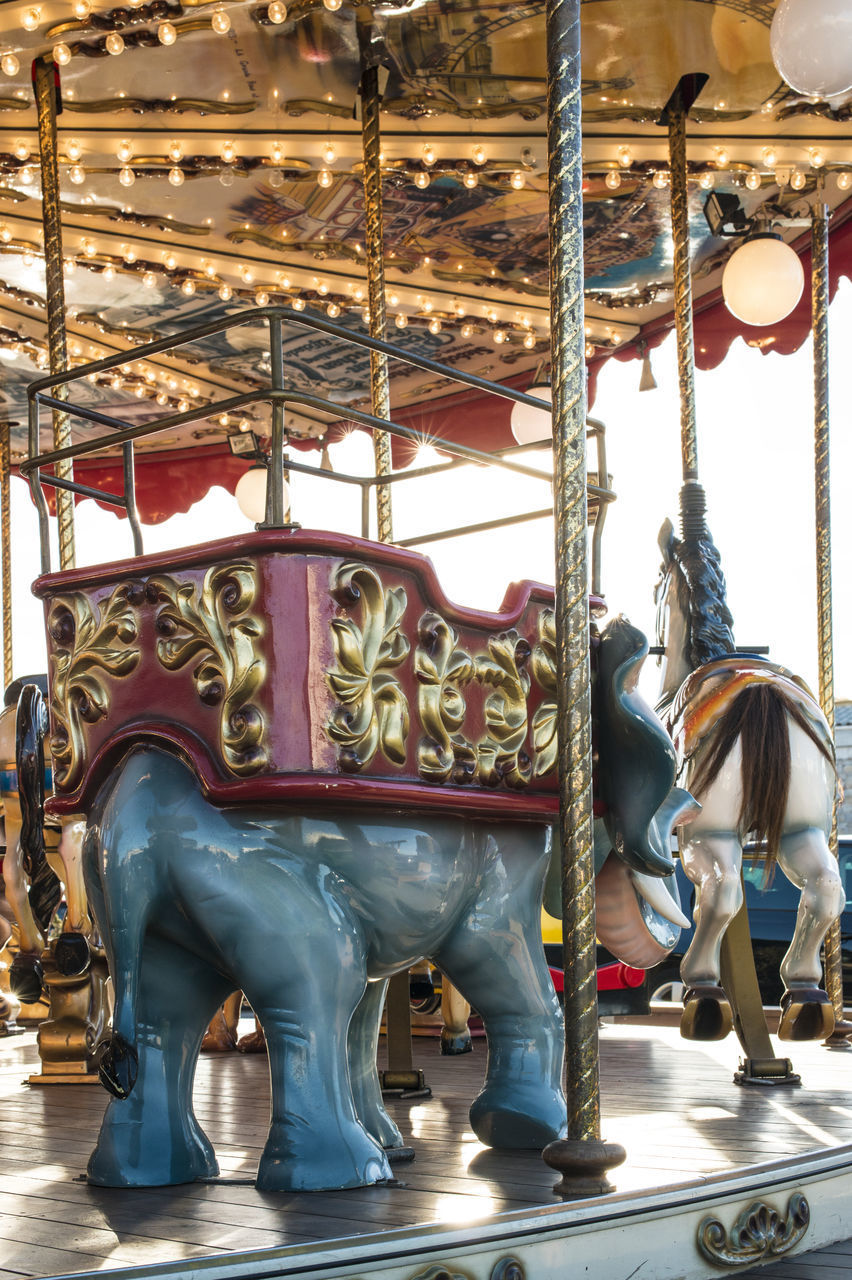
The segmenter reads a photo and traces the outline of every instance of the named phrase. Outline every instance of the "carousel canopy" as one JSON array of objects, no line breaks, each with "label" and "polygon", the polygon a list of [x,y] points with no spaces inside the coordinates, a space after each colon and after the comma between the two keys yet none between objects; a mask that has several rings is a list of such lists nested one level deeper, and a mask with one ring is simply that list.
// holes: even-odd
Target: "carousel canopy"
[{"label": "carousel canopy", "polygon": [[[133,348],[257,305],[282,304],[366,333],[367,276],[359,85],[364,65],[380,65],[385,274],[390,335],[401,348],[483,377],[525,388],[549,356],[548,221],[544,4],[431,0],[357,5],[346,0],[297,0],[296,4],[163,0],[112,7],[100,0],[49,0],[39,4],[4,3],[0,74],[0,412],[12,427],[12,462],[25,456],[26,385],[47,371],[47,321],[37,119],[29,73],[36,56],[53,57],[62,83],[58,141],[69,361],[78,365],[127,351],[127,363],[88,382],[87,403],[130,424],[241,394],[269,379],[266,326],[249,324],[141,363]],[[689,114],[688,151],[691,251],[698,365],[717,364],[737,333],[765,350],[792,350],[809,332],[807,301],[778,325],[754,329],[734,319],[721,302],[721,269],[749,229],[772,227],[802,253],[815,200],[832,207],[832,279],[852,262],[852,164],[848,147],[851,91],[826,100],[798,94],[782,80],[769,52],[773,0],[585,0],[582,6],[586,353],[592,375],[612,354],[628,359],[661,341],[672,325],[673,285],[665,104],[683,74],[708,76]],[[268,433],[257,406],[247,414],[206,418],[140,444],[140,467],[153,496],[142,512],[159,519],[195,500],[210,482],[234,484],[246,464],[231,457],[226,437],[242,428]],[[509,405],[487,408],[476,392],[454,392],[427,374],[390,362],[393,419],[495,450],[510,444]],[[369,358],[318,332],[292,325],[285,329],[284,357],[291,385],[349,408],[369,410]],[[182,494],[174,455],[158,473],[153,455],[200,446],[198,464]],[[293,414],[286,422],[295,445],[329,437],[329,424]],[[111,486],[109,462],[77,465],[87,484]]]}]

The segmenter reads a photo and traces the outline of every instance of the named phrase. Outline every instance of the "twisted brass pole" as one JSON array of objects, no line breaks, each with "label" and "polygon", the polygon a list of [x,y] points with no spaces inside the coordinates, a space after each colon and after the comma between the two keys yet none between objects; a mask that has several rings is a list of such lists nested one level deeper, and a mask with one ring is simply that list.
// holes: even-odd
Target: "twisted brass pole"
[{"label": "twisted brass pole", "polygon": [[[828,308],[829,304],[828,233],[829,210],[825,204],[819,203],[814,206],[812,217],[812,259],[811,282],[814,383],[816,560],[819,663],[819,700],[833,739],[835,731],[831,551],[828,369]],[[825,982],[838,1024],[843,1022],[843,991],[841,953],[840,921],[834,920],[825,938]],[[837,826],[835,805],[829,843],[833,855],[837,857]]]},{"label": "twisted brass pole", "polygon": [[567,1139],[547,1146],[543,1158],[564,1176],[554,1190],[567,1198],[611,1189],[605,1172],[626,1158],[623,1149],[600,1142],[600,1110],[592,811],[591,717],[588,600],[585,387],[583,308],[581,85],[579,0],[546,0],[548,104],[551,330],[556,558],[557,707],[558,711],[565,1032],[566,1044]]},{"label": "twisted brass pole", "polygon": [[[366,241],[370,335],[375,339],[386,341],[387,329],[385,295],[381,168],[380,163],[380,99],[377,67],[373,66],[364,70],[361,82],[362,122],[362,141],[364,165],[364,190],[366,221]],[[390,415],[390,403],[387,358],[382,352],[370,351],[372,407],[373,416],[388,420]],[[382,542],[392,542],[391,486],[379,484],[376,489],[378,539]],[[389,433],[375,430],[373,435],[376,470],[380,477],[391,473],[391,450]]]},{"label": "twisted brass pole", "polygon": [[11,424],[6,421],[0,430],[0,575],[2,579],[3,669],[4,688],[8,687],[13,677],[12,599],[11,542],[10,522],[10,444]]},{"label": "twisted brass pole", "polygon": [[695,397],[693,321],[689,241],[686,149],[686,110],[682,100],[676,94],[667,106],[669,158],[670,166],[670,195],[674,258],[675,315],[681,419],[682,476],[684,483],[698,480],[697,439]]},{"label": "twisted brass pole", "polygon": [[[34,63],[34,83],[38,120],[41,171],[49,358],[51,375],[61,374],[67,371],[62,235],[56,125],[57,95],[54,64],[39,56]],[[56,493],[60,568],[72,568],[75,562],[74,539],[74,494],[60,488]],[[64,448],[72,443],[68,415],[58,410],[53,410],[54,448]],[[73,468],[70,458],[57,463],[56,474],[65,479],[73,479]],[[65,386],[54,389],[56,398],[66,399]]]}]

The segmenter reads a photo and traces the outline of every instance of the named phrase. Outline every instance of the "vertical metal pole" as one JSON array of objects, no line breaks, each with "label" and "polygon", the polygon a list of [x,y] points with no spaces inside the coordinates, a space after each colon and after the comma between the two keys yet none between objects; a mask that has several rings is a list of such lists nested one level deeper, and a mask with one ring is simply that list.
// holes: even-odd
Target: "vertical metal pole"
[{"label": "vertical metal pole", "polygon": [[[38,123],[42,187],[42,212],[44,240],[49,358],[51,375],[67,372],[62,235],[56,125],[57,103],[56,71],[53,63],[40,56],[33,64],[33,71]],[[60,569],[74,568],[74,493],[60,489],[56,491]],[[72,443],[68,415],[60,411],[53,411],[54,448],[64,448]],[[73,480],[73,466],[70,458],[57,463],[56,475]],[[66,388],[55,388],[56,398],[66,399]]]},{"label": "vertical metal pole", "polygon": [[[271,407],[272,427],[269,466],[267,482],[266,512],[263,527],[272,528],[282,528],[285,522],[284,491],[284,420],[285,404],[281,398],[274,398]],[[270,329],[271,379],[273,391],[282,391],[284,383],[282,324],[280,316],[270,316]]]},{"label": "vertical metal pole", "polygon": [[11,423],[5,422],[0,430],[0,575],[2,579],[3,672],[3,688],[9,687],[13,677],[12,597],[12,581],[10,527],[10,443]]},{"label": "vertical metal pole", "polygon": [[546,0],[548,107],[551,333],[556,539],[556,620],[562,886],[565,1035],[566,1039],[567,1138],[548,1145],[543,1154],[547,1163],[564,1175],[555,1192],[569,1198],[611,1190],[605,1172],[626,1158],[622,1148],[600,1142],[600,1104],[592,834],[591,716],[588,601],[585,382],[583,312],[580,0]]},{"label": "vertical metal pole", "polygon": [[[835,699],[834,690],[830,498],[828,335],[829,279],[828,207],[820,201],[812,211],[812,270],[811,274],[814,381],[816,568],[819,660],[819,700],[833,739],[835,730]],[[840,923],[835,919],[825,938],[825,973],[826,989],[834,1008],[836,1023],[843,1024],[843,994]],[[837,856],[836,805],[830,835],[830,849]],[[828,1043],[848,1043],[842,1035]]]},{"label": "vertical metal pole", "polygon": [[[381,181],[378,67],[372,66],[364,70],[361,81],[362,127],[368,292],[371,337],[385,341],[387,336],[383,247],[382,193]],[[370,351],[372,410],[374,416],[389,420],[390,406],[387,358],[383,353]],[[391,542],[393,538],[392,525],[391,486],[379,484],[376,489],[378,539],[382,542]],[[374,431],[373,436],[377,476],[388,476],[392,470],[390,438],[388,432]]]},{"label": "vertical metal pole", "polygon": [[693,321],[689,242],[686,153],[686,110],[680,93],[676,91],[666,108],[669,147],[671,212],[674,253],[675,314],[681,417],[682,474],[684,483],[698,480],[697,440],[695,402]]}]

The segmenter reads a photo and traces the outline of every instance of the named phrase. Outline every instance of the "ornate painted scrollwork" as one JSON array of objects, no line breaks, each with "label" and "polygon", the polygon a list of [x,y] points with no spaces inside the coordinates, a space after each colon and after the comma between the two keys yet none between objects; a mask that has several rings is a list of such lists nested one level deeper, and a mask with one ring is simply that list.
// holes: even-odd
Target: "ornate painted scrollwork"
[{"label": "ornate painted scrollwork", "polygon": [[533,676],[547,696],[537,709],[532,722],[533,743],[535,751],[534,775],[537,779],[553,771],[557,761],[557,671],[555,614],[553,609],[543,609],[539,615],[538,624],[538,643],[533,647],[531,663]]},{"label": "ornate painted scrollwork", "polygon": [[108,684],[103,679],[104,675],[120,678],[131,672],[141,659],[139,647],[131,647],[139,635],[135,606],[142,600],[142,588],[137,582],[115,588],[104,607],[99,609],[82,591],[57,596],[50,605],[46,627],[50,638],[50,672],[52,733],[50,745],[56,788],[61,791],[72,791],[82,779],[87,760],[86,725],[95,723],[109,714],[111,701]]},{"label": "ornate painted scrollwork", "polygon": [[340,745],[339,762],[344,771],[355,772],[370,764],[379,750],[392,764],[403,765],[406,759],[406,741],[410,725],[408,701],[394,672],[407,657],[411,645],[399,629],[408,599],[402,587],[384,589],[378,575],[369,567],[350,563],[342,566],[336,576],[332,591],[343,605],[361,604],[361,626],[349,618],[336,618],[331,622],[336,666],[326,674],[329,687],[342,706],[333,713],[327,724],[328,735]]},{"label": "ornate painted scrollwork", "polygon": [[474,659],[463,649],[458,648],[458,636],[452,627],[436,613],[429,611],[421,617],[418,628],[419,643],[415,652],[414,669],[418,685],[418,712],[426,736],[421,739],[417,755],[419,774],[427,780],[443,782],[451,776],[454,782],[471,782],[476,774],[477,762],[475,747],[458,733],[466,715],[466,704],[460,687],[474,679],[476,671]]},{"label": "ornate painted scrollwork", "polygon": [[486,785],[494,786],[503,781],[512,788],[521,788],[529,783],[532,773],[532,765],[524,749],[528,728],[527,696],[530,686],[530,678],[524,668],[531,651],[528,642],[514,629],[488,638],[489,657],[476,656],[476,678],[479,683],[493,687],[496,691],[487,697],[484,704],[485,721],[488,732],[477,748],[480,780]]},{"label": "ornate painted scrollwork", "polygon": [[260,617],[250,613],[258,593],[257,569],[247,561],[209,568],[199,590],[196,582],[179,580],[167,575],[152,577],[145,586],[148,599],[161,605],[156,614],[156,627],[160,637],[157,644],[157,658],[168,671],[176,671],[197,658],[193,677],[200,700],[207,706],[221,706],[219,738],[220,752],[229,769],[240,777],[257,773],[268,764],[264,716],[251,701],[261,687],[266,675],[266,662],[256,649],[265,629]]},{"label": "ornate painted scrollwork", "polygon": [[728,1236],[722,1223],[717,1218],[707,1217],[698,1225],[697,1246],[702,1255],[712,1263],[721,1267],[741,1267],[786,1254],[804,1237],[810,1222],[809,1205],[804,1195],[796,1193],[790,1197],[784,1217],[767,1204],[758,1201],[751,1204],[740,1214]]}]

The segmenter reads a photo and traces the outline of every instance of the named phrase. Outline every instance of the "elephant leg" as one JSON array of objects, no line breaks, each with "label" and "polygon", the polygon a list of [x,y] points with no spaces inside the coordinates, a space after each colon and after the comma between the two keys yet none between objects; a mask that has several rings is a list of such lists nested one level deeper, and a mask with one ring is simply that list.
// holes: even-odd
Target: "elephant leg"
[{"label": "elephant leg", "polygon": [[387,986],[387,979],[367,983],[366,991],[353,1015],[349,1031],[349,1065],[355,1110],[366,1130],[386,1150],[402,1147],[404,1143],[400,1131],[384,1107],[376,1059],[381,1020]]},{"label": "elephant leg", "polygon": [[200,1045],[211,1016],[234,984],[204,961],[179,946],[149,932],[143,940],[137,1001],[137,1029],[138,1073],[133,1090],[126,1099],[112,1098],[107,1106],[97,1144],[88,1164],[88,1182],[106,1186],[137,1187],[185,1183],[219,1172],[213,1150],[192,1109],[192,1087]]},{"label": "elephant leg", "polygon": [[825,993],[819,989],[822,976],[820,949],[827,930],[845,908],[845,896],[836,861],[831,854],[824,832],[815,827],[783,835],[777,860],[785,875],[801,892],[795,928],[791,944],[781,963],[780,970],[785,989],[781,1004],[782,1013],[778,1035],[783,1040],[821,1039],[831,1034],[834,1020],[833,1009]]},{"label": "elephant leg", "polygon": [[566,1104],[561,1085],[564,1046],[561,1012],[545,960],[540,929],[542,883],[548,857],[546,839],[539,827],[515,825],[496,829],[499,854],[486,863],[476,903],[431,958],[482,1017],[489,1043],[485,1085],[470,1109],[470,1122],[478,1138],[489,1146],[513,1148],[540,1148],[563,1135],[566,1127]]},{"label": "elephant leg", "polygon": [[286,866],[281,861],[274,880],[259,883],[252,902],[253,916],[237,939],[232,968],[263,1028],[267,1043],[272,1091],[272,1117],[268,1139],[259,1166],[257,1184],[263,1190],[320,1190],[364,1186],[392,1177],[384,1151],[368,1133],[356,1114],[348,1066],[349,1024],[366,988],[366,951],[359,925],[345,900],[338,900],[328,882],[316,883],[313,872],[294,862]]}]

